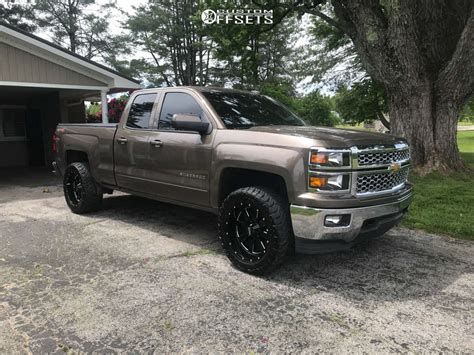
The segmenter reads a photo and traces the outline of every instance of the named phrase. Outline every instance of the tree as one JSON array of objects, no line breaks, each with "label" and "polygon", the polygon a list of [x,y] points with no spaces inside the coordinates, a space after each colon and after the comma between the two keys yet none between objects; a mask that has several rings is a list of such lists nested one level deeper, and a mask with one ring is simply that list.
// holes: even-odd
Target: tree
[{"label": "tree", "polygon": [[[317,83],[324,82],[326,86],[337,88],[344,86],[350,86],[354,83],[360,81],[366,81],[370,79],[367,73],[364,69],[351,40],[344,32],[329,24],[324,20],[317,16],[310,16],[310,26],[308,30],[308,44],[305,49],[305,54],[300,62],[301,69],[305,75],[311,77],[311,83]],[[321,10],[330,15],[335,16],[332,9],[327,2],[326,4],[321,5]]]},{"label": "tree", "polygon": [[271,97],[276,100],[280,102],[286,106],[296,111],[299,107],[298,105],[299,101],[296,97],[295,91],[292,83],[283,81],[277,84],[271,83],[265,83],[261,85],[259,89],[262,94]]},{"label": "tree", "polygon": [[426,173],[435,170],[451,171],[467,169],[459,154],[456,137],[456,126],[460,111],[474,91],[474,25],[473,4],[472,0],[439,0],[435,2],[426,0],[401,2],[396,0],[331,0],[335,17],[331,17],[322,6],[326,1],[311,1],[297,0],[289,5],[281,4],[290,12],[308,13],[317,16],[349,37],[352,42],[363,67],[373,80],[385,90],[388,101],[388,109],[393,133],[407,138],[411,146],[413,163],[419,172]]},{"label": "tree", "polygon": [[80,21],[83,16],[84,9],[96,2],[93,0],[38,0],[36,4],[36,8],[41,14],[38,20],[40,25],[52,29],[56,40],[60,43],[67,37],[69,44],[69,48],[72,52],[76,53],[80,44],[80,32],[81,30]]},{"label": "tree", "polygon": [[36,29],[36,25],[33,21],[35,17],[34,14],[34,9],[32,6],[11,4],[5,5],[0,3],[0,20],[6,23],[28,32],[32,32]]},{"label": "tree", "polygon": [[340,114],[341,119],[345,122],[351,124],[355,124],[370,121],[380,120],[388,130],[390,127],[390,122],[384,117],[387,112],[387,106],[384,93],[370,78],[364,79],[366,80],[354,83],[350,88],[344,85],[339,88],[335,96],[336,111]]},{"label": "tree", "polygon": [[471,97],[471,98],[465,106],[462,111],[460,117],[460,121],[462,121],[474,123],[474,97]]},{"label": "tree", "polygon": [[326,96],[321,95],[318,91],[315,91],[298,99],[297,100],[295,111],[309,124],[315,126],[333,126],[338,123],[336,118],[332,112],[333,106],[330,98]]},{"label": "tree", "polygon": [[145,67],[147,80],[158,86],[164,85],[168,86],[179,85],[206,85],[210,79],[210,68],[211,52],[214,45],[203,33],[200,20],[196,22],[195,18],[199,7],[199,2],[195,0],[170,1],[164,0],[158,0],[138,7],[134,16],[130,17],[126,24],[131,33],[131,37],[138,46],[149,54],[151,60],[147,60]]},{"label": "tree", "polygon": [[[205,27],[206,32],[217,43],[214,51],[216,59],[220,61],[219,70],[216,74],[221,82],[232,83],[233,87],[242,89],[259,90],[265,85],[270,84],[278,85],[280,83],[290,84],[294,86],[295,72],[294,60],[297,56],[297,52],[294,47],[296,26],[294,16],[285,18],[278,26],[266,31],[263,22],[259,24],[243,25],[231,22],[224,24],[212,24]],[[211,8],[218,6],[220,10],[225,10],[230,12],[243,10],[252,11],[264,10],[264,7],[237,2],[217,2],[213,0],[208,0],[204,7]]]},{"label": "tree", "polygon": [[366,69],[373,78],[385,88],[389,102],[389,110],[393,133],[405,136],[411,144],[414,165],[423,172],[428,172],[434,169],[449,170],[463,170],[465,166],[459,154],[456,137],[456,127],[460,111],[472,93],[474,86],[474,66],[473,62],[474,22],[472,1],[438,1],[435,6],[431,1],[413,1],[400,5],[396,0],[383,3],[372,1],[365,4],[361,1],[341,1],[333,2],[339,25],[350,36]]},{"label": "tree", "polygon": [[110,33],[108,20],[105,17],[96,15],[93,11],[104,13],[109,12],[115,7],[112,3],[103,6],[95,7],[95,0],[37,0],[35,7],[38,16],[36,20],[39,26],[51,29],[53,33],[54,39],[58,44],[64,46],[66,41],[68,49],[89,59],[100,59],[109,64],[115,61],[116,57],[119,52],[125,53],[127,50],[126,42],[122,40],[122,36],[115,36]]}]

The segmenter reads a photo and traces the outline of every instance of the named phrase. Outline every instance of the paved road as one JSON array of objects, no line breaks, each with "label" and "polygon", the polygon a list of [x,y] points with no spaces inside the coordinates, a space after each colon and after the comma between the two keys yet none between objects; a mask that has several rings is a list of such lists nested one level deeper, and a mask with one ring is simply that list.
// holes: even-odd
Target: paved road
[{"label": "paved road", "polygon": [[474,352],[473,318],[474,244],[398,228],[380,239],[349,252],[315,257],[299,256],[272,275],[259,278],[235,271],[220,252],[216,242],[215,217],[208,214],[123,195],[107,197],[104,211],[86,216],[75,216],[67,209],[56,181],[41,174],[0,178],[0,353],[29,352],[35,353],[73,351],[133,351],[182,352],[186,351],[289,352]]}]

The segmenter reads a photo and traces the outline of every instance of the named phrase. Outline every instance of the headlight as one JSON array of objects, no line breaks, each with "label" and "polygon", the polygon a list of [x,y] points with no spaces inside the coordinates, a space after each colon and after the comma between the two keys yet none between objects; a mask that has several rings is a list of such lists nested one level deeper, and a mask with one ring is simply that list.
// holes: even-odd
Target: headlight
[{"label": "headlight", "polygon": [[330,174],[318,173],[316,174],[310,174],[309,179],[309,187],[318,191],[327,192],[343,192],[349,190],[350,176],[349,174]]},{"label": "headlight", "polygon": [[312,150],[310,156],[310,165],[317,167],[341,168],[346,167],[350,167],[350,158],[349,153],[350,152],[321,150]]}]

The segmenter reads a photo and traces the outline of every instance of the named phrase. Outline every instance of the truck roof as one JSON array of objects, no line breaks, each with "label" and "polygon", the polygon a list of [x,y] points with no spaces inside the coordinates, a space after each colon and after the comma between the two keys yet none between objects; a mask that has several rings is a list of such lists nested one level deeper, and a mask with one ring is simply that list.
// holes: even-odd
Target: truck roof
[{"label": "truck roof", "polygon": [[195,91],[204,92],[210,92],[214,91],[234,93],[238,93],[253,94],[257,95],[261,93],[254,91],[249,91],[229,88],[217,87],[207,86],[209,87],[199,86],[175,86],[173,87],[167,87],[153,88],[137,90],[138,91],[153,91],[171,89],[190,89]]}]

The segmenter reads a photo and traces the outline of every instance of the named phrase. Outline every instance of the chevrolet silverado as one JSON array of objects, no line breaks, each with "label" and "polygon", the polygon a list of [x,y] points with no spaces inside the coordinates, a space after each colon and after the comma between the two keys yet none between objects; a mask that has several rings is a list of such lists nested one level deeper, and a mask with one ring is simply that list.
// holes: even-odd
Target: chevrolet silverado
[{"label": "chevrolet silverado", "polygon": [[349,248],[358,242],[382,235],[397,223],[407,211],[413,192],[412,186],[407,180],[410,163],[409,147],[404,139],[387,134],[311,126],[277,101],[258,93],[218,88],[192,87],[177,87],[140,90],[132,94],[118,124],[59,124],[54,135],[55,171],[63,177],[65,198],[70,210],[79,214],[99,210],[104,194],[117,190],[169,203],[210,211],[218,215],[218,235],[224,251],[235,266],[246,272],[260,274],[274,269],[293,253],[322,253]]}]

